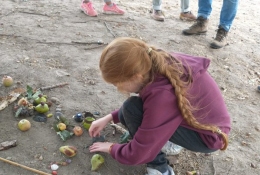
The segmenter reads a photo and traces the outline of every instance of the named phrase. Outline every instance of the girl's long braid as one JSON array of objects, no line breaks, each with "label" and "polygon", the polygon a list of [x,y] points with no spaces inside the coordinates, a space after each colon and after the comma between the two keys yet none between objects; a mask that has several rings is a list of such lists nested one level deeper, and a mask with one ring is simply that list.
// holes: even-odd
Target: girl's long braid
[{"label": "girl's long braid", "polygon": [[[150,56],[152,60],[153,63],[155,63],[157,71],[166,76],[169,80],[175,89],[175,93],[177,97],[178,101],[178,106],[184,119],[188,124],[189,125],[197,129],[209,130],[222,136],[224,143],[223,148],[222,146],[221,150],[225,150],[227,148],[228,144],[228,138],[227,134],[224,133],[216,126],[204,124],[199,123],[192,113],[192,107],[187,97],[187,83],[180,79],[182,71],[179,70],[180,68],[176,66],[174,67],[171,65],[165,63],[162,59],[158,59],[158,57],[157,53],[151,53]],[[157,57],[156,59],[154,58]]]}]

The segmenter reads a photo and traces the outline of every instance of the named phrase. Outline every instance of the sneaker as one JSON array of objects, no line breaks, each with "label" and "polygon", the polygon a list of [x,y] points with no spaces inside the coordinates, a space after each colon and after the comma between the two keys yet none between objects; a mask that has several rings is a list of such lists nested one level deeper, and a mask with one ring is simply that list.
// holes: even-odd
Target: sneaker
[{"label": "sneaker", "polygon": [[160,21],[164,21],[165,18],[163,12],[160,10],[154,10],[153,8],[151,16],[154,20]]},{"label": "sneaker", "polygon": [[227,46],[227,41],[226,36],[227,38],[228,30],[227,32],[224,28],[220,27],[219,28],[217,31],[217,32],[216,36],[214,40],[210,45],[210,47],[214,49],[218,49],[224,47],[226,44]]},{"label": "sneaker", "polygon": [[113,4],[114,5],[110,6],[106,4],[104,5],[103,9],[103,13],[108,14],[113,14],[122,15],[126,12],[124,10],[120,9],[117,5],[113,3]]},{"label": "sneaker", "polygon": [[189,28],[182,31],[183,34],[186,35],[201,34],[203,34],[207,32],[208,21],[210,20],[204,18],[200,16],[200,17],[197,18],[195,23],[190,27]]},{"label": "sneaker", "polygon": [[169,155],[176,155],[180,153],[183,148],[183,147],[180,146],[173,143],[169,141],[168,140],[161,150],[163,152],[168,156]]},{"label": "sneaker", "polygon": [[149,167],[147,167],[147,174],[144,175],[175,175],[174,170],[173,172],[172,166],[171,168],[168,164],[168,168],[167,172],[163,173],[162,173],[159,171],[153,168]]},{"label": "sneaker", "polygon": [[180,19],[186,21],[195,21],[196,20],[196,16],[190,11],[188,12],[184,12],[180,13]]},{"label": "sneaker", "polygon": [[83,3],[85,2],[83,0],[81,4],[81,9],[86,15],[94,17],[98,16],[98,15],[93,6],[92,7],[92,2]]}]

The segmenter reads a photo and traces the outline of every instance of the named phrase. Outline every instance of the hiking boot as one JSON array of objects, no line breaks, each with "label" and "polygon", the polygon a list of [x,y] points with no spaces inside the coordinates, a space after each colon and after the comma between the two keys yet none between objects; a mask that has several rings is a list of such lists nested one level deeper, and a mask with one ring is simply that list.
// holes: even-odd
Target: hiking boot
[{"label": "hiking boot", "polygon": [[153,8],[151,16],[154,20],[160,21],[164,21],[165,18],[164,15],[161,10],[154,10]]},{"label": "hiking boot", "polygon": [[113,3],[112,6],[105,4],[103,7],[103,13],[106,14],[113,14],[122,15],[126,12],[124,10],[120,9],[117,5]]},{"label": "hiking boot", "polygon": [[182,33],[185,35],[192,35],[197,34],[197,35],[206,33],[207,31],[208,22],[209,20],[204,18],[200,16],[200,17],[197,18],[195,23],[188,29],[183,30]]},{"label": "hiking boot", "polygon": [[226,44],[227,46],[227,41],[226,36],[227,38],[228,30],[227,32],[224,28],[220,27],[219,28],[217,31],[217,32],[216,36],[214,40],[210,45],[210,47],[214,49],[218,49],[224,47]]},{"label": "hiking boot", "polygon": [[88,2],[86,3],[83,1],[82,0],[81,6],[81,10],[87,15],[92,17],[96,17],[98,15],[93,6],[92,7],[92,2]]},{"label": "hiking boot", "polygon": [[180,153],[183,148],[183,147],[180,146],[173,143],[169,141],[168,140],[161,150],[163,152],[168,156],[169,155],[176,155]]},{"label": "hiking boot", "polygon": [[196,16],[190,11],[188,12],[184,12],[180,13],[180,19],[186,21],[195,21],[196,20]]},{"label": "hiking boot", "polygon": [[153,168],[149,167],[147,167],[147,174],[144,175],[161,175],[165,174],[170,175],[175,175],[174,170],[173,172],[172,166],[171,168],[168,164],[168,168],[167,172],[169,173],[164,172],[166,173],[161,173],[161,172]]}]

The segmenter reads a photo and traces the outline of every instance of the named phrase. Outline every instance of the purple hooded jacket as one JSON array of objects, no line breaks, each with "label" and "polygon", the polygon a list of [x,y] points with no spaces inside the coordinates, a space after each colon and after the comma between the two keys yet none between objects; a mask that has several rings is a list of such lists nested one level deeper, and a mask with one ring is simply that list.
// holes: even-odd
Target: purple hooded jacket
[{"label": "purple hooded jacket", "polygon": [[[175,131],[180,126],[185,127],[198,132],[205,144],[211,149],[221,149],[223,144],[221,136],[209,131],[196,129],[188,125],[185,120],[184,120],[178,107],[177,99],[174,90],[174,88],[166,77],[162,76],[157,76],[152,83],[143,88],[139,95],[143,102],[143,106],[144,114],[142,123],[132,140],[126,144],[116,144],[112,147],[111,152],[112,157],[122,164],[135,165],[144,164],[153,160],[167,141],[168,141]],[[184,66],[188,66],[192,73],[193,80],[190,88],[188,92],[191,105],[195,106],[196,110],[194,113],[195,118],[201,123],[210,124],[218,126],[221,130],[227,134],[230,132],[230,117],[221,93],[216,83],[207,71],[210,61],[209,59],[200,57],[192,56],[180,53],[169,53],[174,57],[181,61]],[[118,114],[118,109],[112,113],[114,123],[119,123]]]}]

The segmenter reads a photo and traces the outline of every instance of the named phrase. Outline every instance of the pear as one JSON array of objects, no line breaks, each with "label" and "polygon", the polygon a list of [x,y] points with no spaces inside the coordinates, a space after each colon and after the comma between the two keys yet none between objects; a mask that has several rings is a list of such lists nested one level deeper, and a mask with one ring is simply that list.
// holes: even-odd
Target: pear
[{"label": "pear", "polygon": [[96,171],[104,162],[104,158],[99,154],[94,154],[91,159],[91,164],[92,168],[91,166],[91,171]]},{"label": "pear", "polygon": [[35,104],[40,104],[42,102],[46,103],[47,99],[41,94],[39,94],[37,98],[34,100]]},{"label": "pear", "polygon": [[43,102],[42,102],[36,106],[35,109],[38,113],[45,113],[49,111],[49,108],[47,104]]}]

